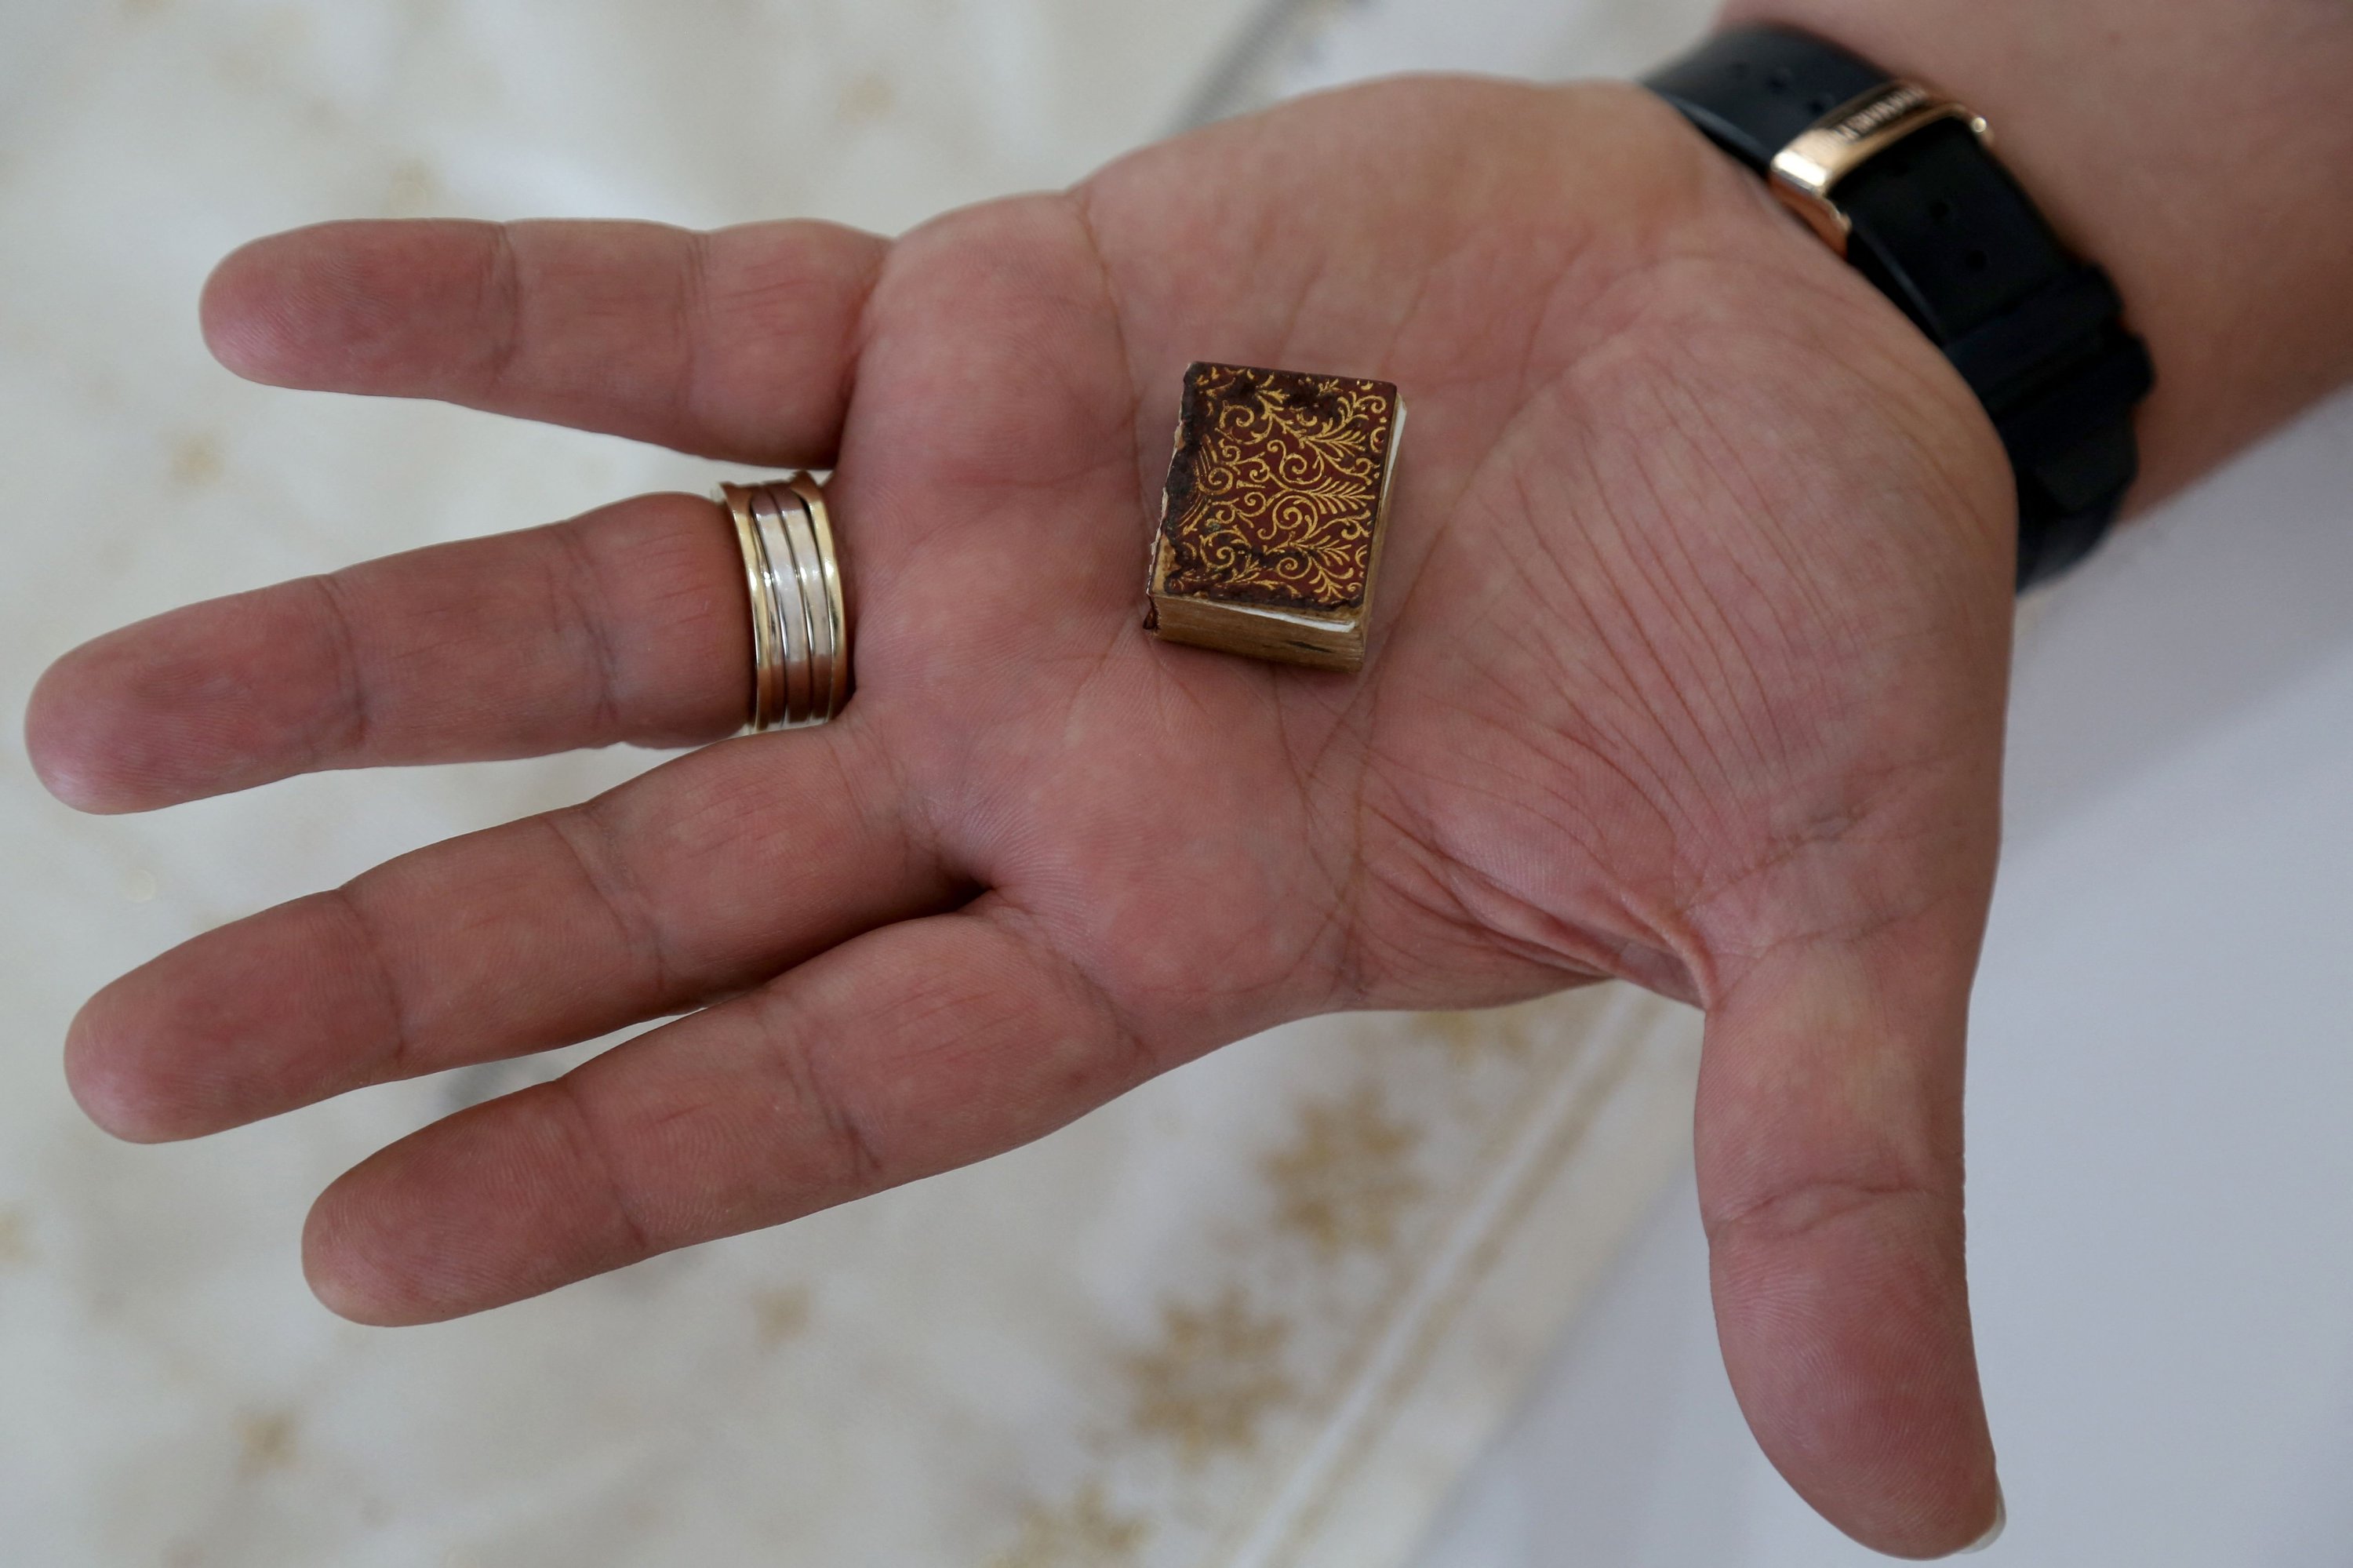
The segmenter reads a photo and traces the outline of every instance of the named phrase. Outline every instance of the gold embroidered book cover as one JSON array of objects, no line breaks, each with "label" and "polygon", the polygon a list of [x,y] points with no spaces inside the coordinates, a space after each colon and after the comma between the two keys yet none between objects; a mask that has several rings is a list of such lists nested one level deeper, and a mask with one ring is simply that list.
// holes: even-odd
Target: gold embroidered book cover
[{"label": "gold embroidered book cover", "polygon": [[1389,383],[1198,363],[1189,368],[1152,570],[1147,625],[1166,639],[1250,656],[1347,672],[1361,666],[1390,485],[1405,410]]}]

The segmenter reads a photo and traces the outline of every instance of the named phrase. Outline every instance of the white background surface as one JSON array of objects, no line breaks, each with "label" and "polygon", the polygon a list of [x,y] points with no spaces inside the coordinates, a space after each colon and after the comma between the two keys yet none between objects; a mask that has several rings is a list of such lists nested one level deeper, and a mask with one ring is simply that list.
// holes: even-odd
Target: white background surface
[{"label": "white background surface", "polygon": [[[2317,1568],[2353,1557],[2353,402],[2341,401],[2127,536],[2043,605],[2021,652],[2010,844],[1979,999],[1971,1090],[1972,1253],[1980,1344],[2013,1522],[1988,1563]],[[803,210],[891,228],[985,191],[1065,179],[1163,122],[1203,55],[1185,39],[1240,15],[1232,2],[1181,17],[1124,4],[725,6],[733,49],[708,46],[721,15],[628,33],[613,6],[583,6],[575,31],[515,30],[529,6],[470,5],[459,53],[438,5],[343,6],[333,48],[358,118],[275,77],[301,7],[141,0],[100,26],[89,6],[8,0],[0,11],[0,264],[17,286],[0,306],[0,349],[51,355],[106,329],[155,345],[134,377],[93,360],[80,379],[7,395],[9,542],[18,584],[0,649],[12,708],[44,655],[109,623],[355,553],[334,525],[336,495],[279,485],[272,455],[304,449],[407,525],[396,545],[481,532],[702,471],[571,437],[519,435],[439,409],[319,408],[222,383],[190,342],[188,301],[213,256],[251,233],[325,215],[512,207],[708,221]],[[1536,1388],[1512,1436],[1472,1472],[1424,1568],[1778,1568],[1864,1560],[1793,1499],[1752,1448],[1716,1360],[1689,1185],[1672,1194]],[[49,825],[15,755],[10,772],[14,941],[10,1092],[57,1097],[52,1054],[70,999],[174,930],[283,895],[272,871],[176,856],[178,842],[266,837],[280,812],[257,799],[198,807],[176,827],[126,827],[102,853]],[[1700,8],[1629,0],[1382,0],[1347,16],[1299,79],[1436,66],[1622,71],[1657,56]],[[456,815],[484,821],[604,780],[611,761],[419,777],[330,841],[275,845],[316,873],[341,874]],[[247,1139],[165,1158],[241,1184],[251,1233],[289,1239],[316,1150]],[[827,62],[796,89],[827,115],[834,156],[814,166],[785,135],[744,137],[739,116],[761,60]],[[731,149],[723,178],[683,185],[633,132],[659,102],[668,132]],[[246,83],[234,110],[202,126],[159,122],[155,108],[193,71]],[[0,1149],[0,1188],[60,1159],[99,1161],[97,1136],[59,1123],[46,1142]],[[309,1310],[290,1277],[277,1296],[200,1302],[197,1324]],[[512,488],[463,484],[407,460],[424,443],[475,474],[494,445]],[[85,578],[92,558],[115,568],[74,603],[51,604],[24,582]],[[485,161],[486,105],[534,130]],[[28,896],[72,882],[120,889],[110,907]],[[129,1235],[168,1275],[185,1237]],[[104,166],[88,188],[51,188],[52,171]],[[175,529],[145,526],[133,508],[169,499]],[[385,122],[437,127],[413,145],[375,132]],[[136,43],[156,27],[185,29],[186,48]]]}]

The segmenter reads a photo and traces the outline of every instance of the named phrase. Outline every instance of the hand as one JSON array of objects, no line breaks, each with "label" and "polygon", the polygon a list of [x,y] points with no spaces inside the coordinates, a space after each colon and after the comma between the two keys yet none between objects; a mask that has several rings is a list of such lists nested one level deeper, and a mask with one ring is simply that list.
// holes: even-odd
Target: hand
[{"label": "hand", "polygon": [[[2010,599],[2010,476],[1990,428],[1931,345],[1740,174],[1641,92],[1422,80],[1326,96],[1140,153],[1079,188],[960,212],[896,242],[804,222],[692,235],[638,225],[337,224],[258,242],[224,264],[205,302],[212,345],[240,374],[281,385],[431,397],[653,440],[738,463],[839,467],[832,491],[856,618],[858,693],[837,724],[696,751],[586,805],[440,844],[187,943],[107,988],[79,1016],[67,1048],[74,1090],[103,1127],[138,1140],[196,1137],[366,1085],[538,1050],[686,1012],[558,1080],[452,1116],[361,1163],[318,1201],[305,1240],[313,1287],[348,1317],[406,1324],[484,1309],[670,1248],[780,1222],[1029,1140],[1171,1065],[1279,1022],[1342,1008],[1481,1007],[1618,975],[1709,1010],[1697,1144],[1722,1343],[1736,1389],[1764,1446],[1805,1497],[1866,1543],[1924,1555],[1971,1542],[1998,1506],[1964,1297],[1960,1105],[1966,1005],[1992,876]],[[50,788],[85,810],[142,810],[309,770],[720,739],[748,705],[748,629],[733,534],[707,501],[653,495],[546,529],[431,549],[175,612],[68,655],[35,694],[28,739]],[[1140,629],[1143,570],[1184,365],[1198,357],[1393,379],[1413,404],[1369,664],[1352,679],[1157,644]]]}]

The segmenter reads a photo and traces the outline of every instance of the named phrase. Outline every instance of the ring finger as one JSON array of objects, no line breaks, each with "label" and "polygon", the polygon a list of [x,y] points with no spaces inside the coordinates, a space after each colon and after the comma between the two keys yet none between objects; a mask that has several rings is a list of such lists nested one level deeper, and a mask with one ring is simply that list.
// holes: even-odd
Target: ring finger
[{"label": "ring finger", "polygon": [[732,526],[709,500],[656,494],[623,502],[565,524],[432,547],[178,609],[101,637],[64,656],[40,681],[26,715],[33,761],[53,790],[84,810],[136,811],[252,787],[302,771],[518,757],[623,742],[668,747],[719,739],[742,724],[750,702],[752,642],[744,573]]}]

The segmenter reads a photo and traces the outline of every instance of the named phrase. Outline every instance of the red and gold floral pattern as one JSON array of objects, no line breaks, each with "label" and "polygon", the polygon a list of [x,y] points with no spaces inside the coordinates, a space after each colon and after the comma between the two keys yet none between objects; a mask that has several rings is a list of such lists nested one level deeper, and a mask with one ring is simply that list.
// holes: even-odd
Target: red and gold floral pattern
[{"label": "red and gold floral pattern", "polygon": [[1388,383],[1200,363],[1188,370],[1162,531],[1166,552],[1159,592],[1297,610],[1332,612],[1362,607],[1368,585],[1376,529],[1397,421],[1398,391]]}]

